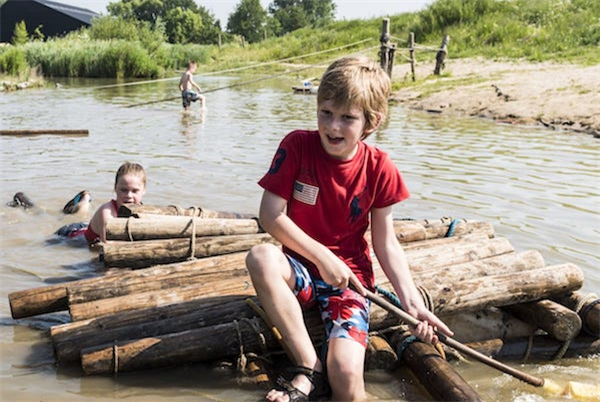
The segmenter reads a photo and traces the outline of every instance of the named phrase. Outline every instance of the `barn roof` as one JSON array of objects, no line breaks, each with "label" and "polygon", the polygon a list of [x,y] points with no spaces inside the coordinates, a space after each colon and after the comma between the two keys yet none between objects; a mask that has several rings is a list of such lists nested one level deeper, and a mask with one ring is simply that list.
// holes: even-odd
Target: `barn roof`
[{"label": "barn roof", "polygon": [[58,11],[70,16],[71,17],[86,23],[87,24],[91,24],[92,18],[98,17],[99,14],[87,9],[53,1],[47,0],[32,0],[40,4]]}]

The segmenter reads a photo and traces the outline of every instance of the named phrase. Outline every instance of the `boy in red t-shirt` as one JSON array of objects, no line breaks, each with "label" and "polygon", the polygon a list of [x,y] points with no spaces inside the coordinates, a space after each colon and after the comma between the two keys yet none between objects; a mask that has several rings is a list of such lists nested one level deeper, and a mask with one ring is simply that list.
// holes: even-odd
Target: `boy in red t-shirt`
[{"label": "boy in red t-shirt", "polygon": [[[401,175],[388,155],[363,141],[377,129],[386,116],[391,85],[389,77],[375,62],[363,57],[349,57],[336,60],[325,72],[319,86],[317,98],[318,131],[293,131],[282,140],[268,172],[258,183],[264,188],[259,215],[261,226],[283,244],[283,250],[271,244],[255,245],[248,255],[246,263],[261,304],[281,334],[298,367],[291,370],[292,378],[278,380],[279,387],[266,394],[269,401],[307,400],[325,393],[323,373],[327,372],[333,400],[353,401],[366,398],[363,371],[367,341],[370,303],[365,299],[364,288],[374,290],[374,278],[369,247],[364,235],[370,223],[373,248],[383,270],[389,279],[407,312],[423,322],[411,330],[414,335],[429,343],[437,342],[434,327],[451,336],[449,328],[427,309],[412,279],[404,252],[396,237],[393,226],[392,205],[410,196]],[[302,307],[319,306],[327,335],[327,353],[324,362],[318,356],[303,321]]]}]

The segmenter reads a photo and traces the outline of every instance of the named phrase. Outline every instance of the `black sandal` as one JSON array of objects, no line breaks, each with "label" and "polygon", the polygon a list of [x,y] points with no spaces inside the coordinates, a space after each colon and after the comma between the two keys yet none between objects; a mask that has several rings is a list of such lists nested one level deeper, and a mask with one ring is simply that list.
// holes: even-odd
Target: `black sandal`
[{"label": "black sandal", "polygon": [[[301,366],[297,366],[286,369],[283,375],[278,378],[277,381],[278,390],[282,391],[288,394],[290,402],[305,402],[318,400],[330,396],[331,390],[326,377],[322,372],[317,371]],[[294,387],[291,383],[294,377],[301,374],[305,375],[312,384],[314,388],[308,395]]]}]

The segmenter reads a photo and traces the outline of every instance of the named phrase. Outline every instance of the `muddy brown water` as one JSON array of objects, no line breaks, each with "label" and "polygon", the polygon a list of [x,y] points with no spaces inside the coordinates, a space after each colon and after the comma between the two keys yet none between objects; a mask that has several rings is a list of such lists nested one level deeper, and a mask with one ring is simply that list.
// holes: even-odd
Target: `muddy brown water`
[{"label": "muddy brown water", "polygon": [[[88,220],[90,216],[63,215],[62,206],[83,188],[92,192],[92,209],[111,197],[115,170],[124,160],[142,163],[148,171],[147,204],[193,206],[240,212],[256,212],[261,194],[256,182],[266,170],[281,137],[293,129],[316,127],[315,96],[292,94],[293,80],[270,81],[216,91],[207,95],[207,112],[182,113],[179,100],[126,109],[129,104],[177,96],[176,81],[97,90],[93,87],[113,82],[94,80],[61,81],[62,87],[0,94],[0,129],[89,129],[88,137],[41,136],[0,138],[1,173],[0,204],[1,233],[0,266],[0,400],[5,402],[96,401],[253,401],[261,398],[263,391],[238,383],[227,370],[197,365],[138,373],[85,377],[74,367],[56,367],[47,328],[69,319],[62,313],[12,321],[7,297],[10,292],[95,275],[98,267],[88,249],[63,243],[48,244],[53,232],[64,224]],[[387,151],[405,176],[412,197],[394,208],[397,218],[438,218],[447,216],[492,222],[498,235],[507,237],[518,250],[538,249],[548,265],[572,261],[585,272],[584,292],[599,292],[600,286],[600,142],[586,135],[494,124],[489,121],[424,114],[393,106],[386,126],[367,141]],[[560,399],[478,363],[460,364],[455,367],[486,401],[547,401]],[[565,384],[568,380],[594,384],[600,369],[600,356],[541,363],[509,363],[527,372]],[[367,373],[368,390],[374,400],[419,400],[425,397],[411,385],[413,380],[402,369],[399,374]],[[25,192],[37,206],[27,211],[5,205],[17,191]],[[232,77],[200,78],[203,88],[221,88],[236,82]]]}]

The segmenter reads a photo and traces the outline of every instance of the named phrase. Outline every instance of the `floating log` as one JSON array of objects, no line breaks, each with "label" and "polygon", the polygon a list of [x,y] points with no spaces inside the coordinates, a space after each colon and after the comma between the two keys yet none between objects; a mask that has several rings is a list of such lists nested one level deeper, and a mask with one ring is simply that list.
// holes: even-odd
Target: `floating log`
[{"label": "floating log", "polygon": [[475,391],[452,367],[437,351],[432,345],[420,341],[416,341],[403,344],[406,338],[406,334],[396,333],[391,336],[390,341],[395,350],[403,350],[399,357],[402,362],[415,374],[419,381],[434,398],[434,400],[445,401],[481,401],[481,399]]},{"label": "floating log", "polygon": [[185,209],[177,205],[161,206],[127,204],[125,204],[118,209],[118,217],[123,217],[138,216],[142,214],[176,215],[206,218],[215,218],[238,219],[252,219],[257,217],[255,214],[220,211],[209,210],[201,207],[195,207],[193,206]]},{"label": "floating log", "polygon": [[580,317],[573,311],[564,306],[550,300],[541,300],[503,307],[516,316],[525,321],[533,324],[547,332],[551,336],[560,341],[566,341],[572,339],[580,333],[582,325]]},{"label": "floating log", "polygon": [[[537,335],[533,337],[514,338],[509,340],[496,339],[479,342],[469,343],[468,346],[486,355],[499,360],[520,360],[525,361],[530,360],[553,360],[558,352],[563,348],[565,342],[559,341],[548,335]],[[569,343],[568,348],[562,357],[571,358],[583,356],[590,356],[600,353],[600,339],[587,335],[579,335]]]},{"label": "floating log", "polygon": [[600,300],[596,294],[588,294],[586,295],[581,292],[577,291],[554,297],[553,300],[565,306],[578,313],[582,321],[582,329],[588,334],[597,338],[600,338]]},{"label": "floating log", "polygon": [[123,240],[128,241],[177,238],[190,238],[193,234],[198,237],[205,236],[237,235],[244,234],[256,234],[265,232],[260,227],[256,219],[226,219],[190,217],[163,215],[154,215],[152,219],[120,218],[111,219],[107,222],[106,231],[107,240]]},{"label": "floating log", "polygon": [[85,129],[17,129],[15,130],[0,130],[0,135],[23,136],[51,135],[76,136],[89,136],[89,130]]},{"label": "floating log", "polygon": [[137,269],[160,264],[166,264],[183,261],[189,258],[202,258],[248,250],[254,245],[262,243],[278,243],[270,234],[216,236],[209,236],[192,239],[174,239],[148,240],[132,242],[126,241],[112,241],[104,244],[102,253],[105,266],[109,268],[132,268]]}]

